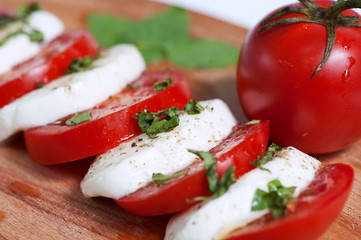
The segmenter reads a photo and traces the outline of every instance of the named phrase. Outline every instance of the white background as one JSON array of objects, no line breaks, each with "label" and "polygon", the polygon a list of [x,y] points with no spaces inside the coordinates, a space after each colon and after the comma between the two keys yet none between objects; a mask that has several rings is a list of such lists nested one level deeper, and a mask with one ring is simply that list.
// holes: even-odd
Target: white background
[{"label": "white background", "polygon": [[[156,1],[178,6],[188,9],[226,21],[246,28],[250,28],[255,25],[266,15],[277,8],[287,4],[294,3],[298,0],[156,0]],[[356,10],[360,13],[360,9]]]}]

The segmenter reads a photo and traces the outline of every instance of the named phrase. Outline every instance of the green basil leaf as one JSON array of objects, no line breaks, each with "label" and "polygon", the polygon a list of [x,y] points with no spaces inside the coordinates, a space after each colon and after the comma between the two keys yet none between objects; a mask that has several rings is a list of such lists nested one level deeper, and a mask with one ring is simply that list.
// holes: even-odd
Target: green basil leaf
[{"label": "green basil leaf", "polygon": [[41,82],[37,82],[36,85],[36,89],[39,89],[43,87],[45,85]]},{"label": "green basil leaf", "polygon": [[119,36],[123,35],[125,31],[133,26],[132,22],[126,19],[118,17],[101,14],[92,14],[87,17],[87,25],[89,30],[94,37],[98,42],[101,46],[109,47],[113,46],[119,43]]},{"label": "green basil leaf", "polygon": [[244,126],[246,126],[258,124],[262,121],[259,120],[252,120],[246,123],[245,124]]},{"label": "green basil leaf", "polygon": [[166,48],[169,59],[173,62],[183,67],[194,69],[195,68],[203,68],[212,69],[226,67],[236,64],[238,60],[239,50],[232,46],[222,42],[214,40],[204,39],[188,39],[184,40],[181,40],[170,43],[167,44]]},{"label": "green basil leaf", "polygon": [[190,99],[184,108],[185,111],[190,115],[195,115],[201,113],[204,109],[198,102],[192,99],[191,100]]},{"label": "green basil leaf", "polygon": [[157,83],[154,84],[154,89],[157,89],[155,90],[160,91],[170,86],[174,81],[174,79],[170,78],[165,79],[164,81]]},{"label": "green basil leaf", "polygon": [[91,56],[87,56],[87,57],[75,59],[72,60],[69,65],[67,71],[66,69],[66,74],[70,74],[84,71],[92,69],[93,58]]},{"label": "green basil leaf", "polygon": [[216,159],[208,152],[199,151],[188,149],[188,151],[195,154],[201,158],[204,162],[205,166],[205,172],[208,182],[208,189],[210,193],[214,194],[210,196],[200,196],[195,198],[191,200],[187,200],[188,203],[199,201],[205,201],[215,199],[221,196],[228,191],[229,187],[236,181],[235,174],[234,176],[235,167],[233,166],[229,167],[226,172],[222,177],[220,181],[218,181],[219,177],[218,173],[216,171]]},{"label": "green basil leaf", "polygon": [[251,211],[256,211],[261,210],[269,208],[274,218],[278,218],[285,215],[287,212],[287,204],[293,200],[293,194],[295,190],[295,187],[284,187],[278,179],[276,179],[268,183],[268,193],[260,189],[256,189],[255,195],[252,201]]},{"label": "green basil leaf", "polygon": [[133,43],[146,42],[152,44],[158,44],[162,45],[165,43],[185,38],[188,36],[188,23],[189,21],[188,16],[185,10],[177,7],[173,7],[142,21],[136,22],[132,27],[127,29],[122,35],[119,35],[119,42],[128,43]]},{"label": "green basil leaf", "polygon": [[41,43],[44,39],[43,35],[40,31],[36,30],[24,31],[24,29],[20,29],[16,31],[9,34],[3,38],[0,42],[0,47],[4,45],[8,40],[15,36],[22,34],[26,35],[29,37],[30,41],[35,42]]},{"label": "green basil leaf", "polygon": [[23,29],[20,29],[14,32],[9,34],[3,38],[0,42],[0,47],[4,45],[8,40],[17,35],[22,34],[26,34]]},{"label": "green basil leaf", "polygon": [[189,33],[189,17],[187,13],[184,9],[174,7],[169,9],[144,20],[138,21],[130,21],[122,18],[99,14],[93,14],[88,17],[87,24],[90,31],[98,42],[104,46],[109,47],[119,43],[128,43],[135,44],[142,54],[147,63],[152,63],[161,61],[165,59],[170,59],[175,63],[181,66],[191,68],[219,68],[229,66],[235,64],[238,59],[238,49],[227,44],[214,40],[200,39],[196,40],[190,39]]},{"label": "green basil leaf", "polygon": [[256,161],[252,161],[251,164],[261,169],[262,170],[270,172],[270,170],[263,167],[261,166],[272,160],[273,157],[276,152],[282,149],[281,147],[274,143],[273,143],[268,147],[267,151],[264,156],[258,156],[258,158]]},{"label": "green basil leaf", "polygon": [[139,85],[131,84],[127,84],[127,88],[130,89],[138,89],[141,87]]},{"label": "green basil leaf", "polygon": [[11,23],[15,22],[17,19],[14,17],[6,15],[1,15],[0,18],[0,29],[4,28],[5,27]]},{"label": "green basil leaf", "polygon": [[44,37],[43,33],[37,30],[33,29],[33,30],[26,34],[29,36],[30,41],[40,43],[44,41]]},{"label": "green basil leaf", "polygon": [[228,191],[229,187],[234,183],[236,182],[236,179],[234,174],[235,168],[235,166],[230,166],[220,180],[217,185],[217,190],[216,188],[215,194],[209,199],[215,199],[221,196]]},{"label": "green basil leaf", "polygon": [[179,117],[177,114],[177,107],[173,107],[162,111],[156,112],[158,113],[153,113],[149,111],[137,112],[139,113],[133,117],[137,120],[138,120],[138,124],[143,133],[144,132],[152,139],[156,138],[158,133],[164,132],[168,132],[172,130],[177,126],[179,125]]},{"label": "green basil leaf", "polygon": [[166,183],[172,179],[176,178],[177,177],[183,176],[187,174],[187,171],[184,170],[171,175],[165,175],[161,173],[153,173],[152,178],[152,179],[158,186],[162,185]]},{"label": "green basil leaf", "polygon": [[38,11],[42,9],[40,4],[35,2],[27,5],[21,6],[18,8],[17,13],[18,18],[24,20],[32,14],[33,12]]},{"label": "green basil leaf", "polygon": [[208,182],[208,188],[209,192],[213,193],[216,192],[217,188],[218,178],[218,174],[216,171],[216,158],[213,157],[209,152],[197,151],[189,149],[188,150],[188,151],[195,154],[201,158],[204,162],[205,167],[205,171]]},{"label": "green basil leaf", "polygon": [[90,119],[90,112],[88,111],[80,114],[78,114],[74,115],[73,117],[67,120],[65,124],[69,126],[77,125],[77,124],[87,121],[91,120]]},{"label": "green basil leaf", "polygon": [[159,44],[144,42],[137,42],[136,46],[141,53],[146,63],[154,63],[162,61],[167,58],[165,49],[163,44]]}]

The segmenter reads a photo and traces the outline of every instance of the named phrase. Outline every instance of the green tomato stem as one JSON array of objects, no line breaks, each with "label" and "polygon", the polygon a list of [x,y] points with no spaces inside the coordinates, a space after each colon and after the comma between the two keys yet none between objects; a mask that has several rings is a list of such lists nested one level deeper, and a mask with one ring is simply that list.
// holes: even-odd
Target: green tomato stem
[{"label": "green tomato stem", "polygon": [[[342,14],[343,11],[354,8],[361,8],[361,0],[339,0],[329,7],[325,8],[320,6],[309,0],[298,0],[306,7],[288,6],[283,8],[271,15],[260,23],[261,27],[258,31],[260,33],[278,26],[295,23],[312,23],[325,26],[327,33],[327,44],[323,58],[311,77],[311,78],[315,77],[318,72],[321,71],[332,51],[336,38],[335,28],[340,27],[361,27],[359,16],[346,16]],[[305,15],[305,17],[299,17],[287,18],[270,22],[289,13],[299,13]]]}]

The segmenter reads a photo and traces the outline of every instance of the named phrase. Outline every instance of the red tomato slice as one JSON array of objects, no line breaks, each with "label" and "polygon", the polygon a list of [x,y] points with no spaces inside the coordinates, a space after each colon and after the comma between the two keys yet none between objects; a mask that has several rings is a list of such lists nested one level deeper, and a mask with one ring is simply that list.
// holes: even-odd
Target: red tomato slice
[{"label": "red tomato slice", "polygon": [[[147,186],[137,191],[122,198],[114,200],[116,203],[127,211],[137,215],[146,216],[160,215],[164,214],[173,213],[190,207],[186,200],[201,196],[205,196],[209,195],[208,190],[208,184],[205,173],[203,160],[198,159],[186,169],[188,173],[181,177],[175,178],[163,185],[159,186],[152,182]],[[210,153],[217,158],[217,171],[220,177],[223,175],[230,166],[236,166],[235,174],[236,178],[255,167],[249,163],[257,159],[258,155],[264,155],[267,147],[269,127],[268,121],[262,121],[261,123],[253,125],[247,125],[239,124],[233,128],[231,134],[218,145],[209,151]]]},{"label": "red tomato slice", "polygon": [[285,217],[275,220],[269,219],[265,221],[257,221],[246,227],[233,232],[231,237],[227,238],[229,240],[253,240],[257,239],[282,240],[290,239],[294,240],[315,239],[321,235],[331,224],[336,218],[342,209],[346,201],[351,190],[354,175],[352,167],[342,164],[332,164],[324,167],[319,170],[311,184],[301,194],[296,202],[290,205],[291,209]]},{"label": "red tomato slice", "polygon": [[43,47],[37,55],[30,59],[16,66],[10,71],[1,75],[0,76],[0,108],[9,103],[31,91],[37,88],[38,84],[46,84],[54,80],[63,75],[71,61],[76,58],[81,58],[87,56],[91,56],[96,57],[97,53],[98,45],[91,35],[85,31],[72,31],[70,32],[64,33]]},{"label": "red tomato slice", "polygon": [[[140,129],[137,120],[132,117],[139,112],[146,109],[150,111],[155,112],[171,107],[176,106],[179,108],[183,108],[192,96],[189,88],[182,75],[174,73],[145,73],[131,84],[139,88],[127,88],[90,110],[90,121],[85,122],[72,126],[66,126],[65,119],[49,125],[30,129],[24,132],[26,146],[31,159],[36,162],[43,164],[49,165],[73,161],[98,154],[106,151],[117,146],[122,142],[140,133]],[[154,89],[154,84],[163,81],[168,78],[171,78],[175,80],[170,86],[160,91]]]},{"label": "red tomato slice", "polygon": [[5,15],[12,17],[15,17],[16,15],[16,14],[13,10],[8,8],[4,5],[0,4],[0,16]]}]

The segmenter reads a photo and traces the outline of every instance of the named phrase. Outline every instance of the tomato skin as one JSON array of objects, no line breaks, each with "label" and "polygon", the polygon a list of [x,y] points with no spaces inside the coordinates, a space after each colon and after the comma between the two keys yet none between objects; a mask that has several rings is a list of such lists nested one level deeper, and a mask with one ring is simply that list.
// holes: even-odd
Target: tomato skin
[{"label": "tomato skin", "polygon": [[0,16],[2,15],[6,15],[12,17],[16,17],[16,14],[12,9],[8,8],[4,5],[0,4]]},{"label": "tomato skin", "polygon": [[[157,186],[154,182],[136,192],[119,199],[115,199],[115,202],[125,210],[136,215],[145,216],[150,216],[167,214],[172,213],[188,208],[193,204],[188,204],[186,200],[201,196],[205,196],[209,195],[208,190],[208,182],[206,178],[203,161],[198,158],[195,162],[186,168],[187,174],[181,177],[175,178],[163,185]],[[255,167],[249,162],[256,160],[259,155],[264,155],[267,148],[269,128],[268,121],[262,121],[260,124],[246,126],[239,124],[233,128],[232,133],[218,145],[209,151],[210,153],[217,158],[217,171],[220,178],[230,166],[236,166],[235,173],[237,178]]]},{"label": "tomato skin", "polygon": [[65,74],[66,70],[73,59],[88,56],[96,57],[98,49],[98,45],[94,38],[87,31],[77,30],[64,33],[59,36],[43,47],[37,55],[26,61],[17,65],[10,71],[1,75],[0,76],[0,108],[31,91],[36,89],[39,83],[46,84]]},{"label": "tomato skin", "polygon": [[[65,121],[71,117],[71,116],[49,125],[34,128],[24,131],[25,142],[29,155],[32,160],[41,164],[50,165],[73,161],[95,155],[106,151],[117,146],[122,142],[140,133],[141,133],[137,120],[132,117],[140,111],[148,110],[155,112],[171,107],[176,106],[182,109],[192,97],[189,87],[181,74],[173,73],[142,73],[144,74],[132,83],[140,87],[137,89],[126,88],[117,94],[90,110],[91,120],[86,122],[72,126],[65,125]],[[168,87],[161,91],[158,91],[153,88],[154,83],[163,81],[168,77],[174,79],[174,82]]]},{"label": "tomato skin", "polygon": [[[247,37],[240,54],[237,75],[237,84],[240,102],[247,117],[251,119],[270,119],[270,140],[282,146],[293,146],[307,153],[326,153],[342,149],[359,139],[361,135],[359,120],[361,116],[361,82],[358,78],[361,74],[361,45],[356,43],[361,42],[361,28],[340,27],[336,29],[336,41],[329,58],[321,71],[316,74],[314,78],[310,78],[322,59],[326,48],[326,30],[324,26],[308,23],[296,23],[277,27],[261,33],[257,32],[259,26],[252,30]],[[334,2],[326,1],[313,1],[321,6],[328,6]],[[345,15],[358,15],[353,11],[349,10],[344,12]],[[299,14],[290,14],[289,16],[303,17]]]},{"label": "tomato skin", "polygon": [[281,218],[264,222],[260,222],[255,224],[233,232],[231,237],[225,238],[228,240],[254,240],[258,239],[283,240],[293,239],[294,240],[310,240],[315,239],[323,234],[326,230],[337,217],[342,209],[346,201],[351,190],[354,174],[353,170],[350,166],[343,164],[333,164],[324,167],[317,172],[315,178],[308,187],[307,191],[303,191],[295,203],[295,210],[289,213],[285,216]]}]

